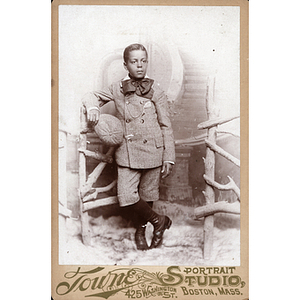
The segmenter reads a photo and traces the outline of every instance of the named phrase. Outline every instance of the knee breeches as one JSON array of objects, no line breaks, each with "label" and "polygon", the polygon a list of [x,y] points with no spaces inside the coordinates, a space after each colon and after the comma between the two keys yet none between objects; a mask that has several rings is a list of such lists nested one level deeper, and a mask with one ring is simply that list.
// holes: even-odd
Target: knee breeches
[{"label": "knee breeches", "polygon": [[145,201],[157,201],[159,198],[159,187],[161,167],[150,169],[132,169],[118,166],[118,182],[117,186],[118,192],[118,198],[120,206],[125,206],[133,204],[137,202],[141,199]]}]

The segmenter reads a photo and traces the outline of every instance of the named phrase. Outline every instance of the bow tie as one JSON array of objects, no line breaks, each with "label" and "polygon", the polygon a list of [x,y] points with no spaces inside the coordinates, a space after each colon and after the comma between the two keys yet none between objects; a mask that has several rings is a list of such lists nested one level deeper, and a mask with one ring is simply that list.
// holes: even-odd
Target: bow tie
[{"label": "bow tie", "polygon": [[130,79],[122,81],[122,86],[124,95],[126,95],[129,93],[135,93],[139,96],[144,97],[150,99],[152,98],[154,92],[151,88],[153,84],[154,80],[153,79],[145,78],[144,79],[137,81],[133,79]]}]

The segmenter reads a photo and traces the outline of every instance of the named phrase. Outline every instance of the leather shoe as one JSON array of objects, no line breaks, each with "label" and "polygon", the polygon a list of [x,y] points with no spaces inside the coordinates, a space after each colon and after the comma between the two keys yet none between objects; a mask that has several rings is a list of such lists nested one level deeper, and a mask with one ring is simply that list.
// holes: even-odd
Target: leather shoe
[{"label": "leather shoe", "polygon": [[148,244],[147,243],[145,235],[146,225],[144,224],[138,226],[136,231],[135,234],[135,239],[136,245],[138,250],[148,250],[149,248]]},{"label": "leather shoe", "polygon": [[164,232],[167,228],[168,230],[172,224],[172,223],[171,219],[167,216],[162,216],[158,215],[150,221],[153,226],[154,226],[152,242],[151,241],[150,249],[155,248],[161,245],[163,237]]}]

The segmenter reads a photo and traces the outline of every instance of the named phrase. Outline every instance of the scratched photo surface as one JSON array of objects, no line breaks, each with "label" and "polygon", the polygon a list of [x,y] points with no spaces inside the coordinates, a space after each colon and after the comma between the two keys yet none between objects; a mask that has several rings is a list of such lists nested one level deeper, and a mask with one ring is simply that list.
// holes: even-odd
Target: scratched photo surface
[{"label": "scratched photo surface", "polygon": [[[240,163],[240,8],[236,6],[158,6],[60,5],[59,12],[59,158],[59,265],[166,265],[195,265],[240,266]],[[141,43],[147,48],[149,61],[147,75],[158,83],[167,95],[176,148],[176,163],[172,175],[160,182],[160,200],[154,203],[153,209],[160,214],[168,215],[174,221],[169,230],[165,230],[162,246],[146,251],[137,250],[134,239],[135,230],[131,215],[123,211],[116,203],[108,202],[116,197],[116,162],[108,162],[93,187],[104,187],[102,191],[86,200],[81,194],[81,185],[99,164],[98,159],[86,157],[86,174],[81,173],[80,156],[82,120],[81,103],[83,96],[88,92],[100,90],[125,77],[127,73],[123,66],[122,54],[125,47],[133,43]],[[87,149],[95,153],[101,153],[107,150],[91,132],[87,136]],[[207,164],[211,162],[207,156],[208,151],[213,154],[214,175],[206,174]],[[110,103],[101,109],[103,114],[114,114],[114,107]],[[146,231],[146,239],[151,242],[153,226],[149,222]],[[208,130],[214,130],[213,137],[208,136]],[[213,227],[207,230],[213,221]]]}]

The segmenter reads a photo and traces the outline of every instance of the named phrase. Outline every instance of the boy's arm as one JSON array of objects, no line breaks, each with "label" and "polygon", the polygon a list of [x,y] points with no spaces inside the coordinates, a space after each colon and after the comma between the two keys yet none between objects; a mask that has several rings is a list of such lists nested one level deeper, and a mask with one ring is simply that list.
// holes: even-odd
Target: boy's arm
[{"label": "boy's arm", "polygon": [[82,105],[86,108],[87,116],[88,121],[90,121],[94,123],[97,123],[99,119],[100,113],[100,108],[108,102],[113,100],[112,90],[111,87],[107,89],[102,91],[96,91],[85,94],[82,100]]},{"label": "boy's arm", "polygon": [[156,107],[157,116],[160,127],[161,128],[164,142],[164,148],[163,159],[164,165],[168,164],[168,169],[170,169],[175,162],[175,146],[174,137],[168,110],[167,97],[163,91],[159,87],[154,90],[156,91],[155,96],[153,99]]}]

